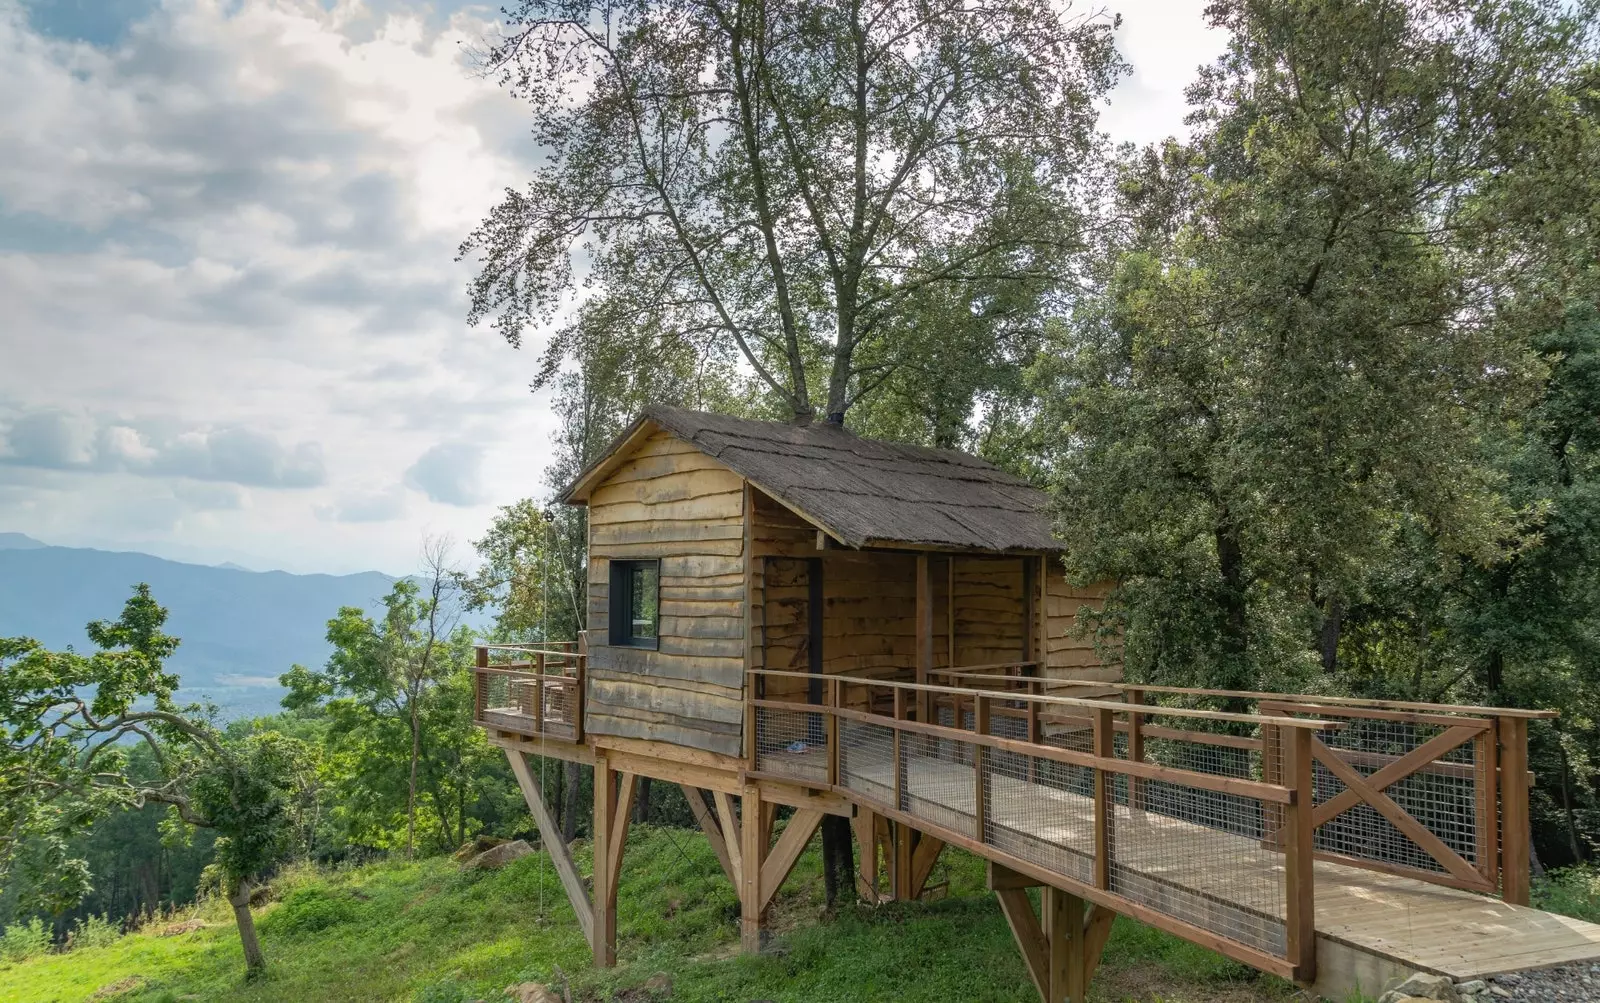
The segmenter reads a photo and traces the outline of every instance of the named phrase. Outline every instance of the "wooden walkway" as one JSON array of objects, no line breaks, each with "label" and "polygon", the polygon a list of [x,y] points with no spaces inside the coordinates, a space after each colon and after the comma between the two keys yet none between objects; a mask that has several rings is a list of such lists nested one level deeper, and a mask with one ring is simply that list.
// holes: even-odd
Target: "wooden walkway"
[{"label": "wooden walkway", "polygon": [[[1600,926],[1423,881],[1320,860],[1314,865],[1317,936],[1400,966],[1465,979],[1600,958]],[[1150,879],[1171,894],[1187,894],[1189,910],[1202,901],[1231,916],[1235,939],[1271,951],[1273,942],[1257,939],[1272,928],[1281,931],[1284,911],[1282,854],[1263,850],[1260,841],[1148,811],[1121,808],[1116,823],[1116,854],[1121,870]],[[990,837],[998,850],[1043,864],[1063,875],[1083,880],[1092,866],[1093,799],[1070,791],[996,777]],[[972,836],[974,800],[970,766],[922,756],[909,758],[905,775],[910,813],[927,822],[930,832]],[[845,777],[845,797],[861,791],[866,808],[882,804],[894,785],[890,763],[881,758],[856,764]]]}]

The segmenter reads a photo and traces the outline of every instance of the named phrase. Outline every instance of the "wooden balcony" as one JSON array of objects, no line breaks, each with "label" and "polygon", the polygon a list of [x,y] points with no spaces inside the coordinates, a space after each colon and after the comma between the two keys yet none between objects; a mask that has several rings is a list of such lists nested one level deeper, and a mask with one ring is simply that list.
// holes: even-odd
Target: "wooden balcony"
[{"label": "wooden balcony", "polygon": [[580,642],[554,642],[538,645],[479,645],[476,650],[474,721],[481,727],[527,737],[546,738],[572,743],[582,742],[585,676],[588,657]]}]

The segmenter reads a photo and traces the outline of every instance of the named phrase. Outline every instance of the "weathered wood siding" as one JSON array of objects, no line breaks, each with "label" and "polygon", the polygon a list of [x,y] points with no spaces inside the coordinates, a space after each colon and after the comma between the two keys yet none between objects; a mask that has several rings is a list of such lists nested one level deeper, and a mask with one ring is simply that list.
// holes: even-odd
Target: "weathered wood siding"
[{"label": "weathered wood siding", "polygon": [[956,558],[954,575],[956,666],[985,665],[1021,661],[1027,658],[1028,644],[1027,596],[1025,564],[1033,558],[960,555]]},{"label": "weathered wood siding", "polygon": [[[1055,679],[1071,679],[1078,683],[1115,682],[1122,680],[1122,668],[1110,651],[1112,664],[1107,664],[1096,651],[1093,636],[1076,637],[1082,610],[1086,607],[1098,607],[1113,587],[1112,582],[1083,587],[1071,586],[1053,562],[1048,562],[1043,590],[1046,620],[1046,675]],[[1050,687],[1052,693],[1069,696],[1113,695],[1116,691],[1094,686],[1060,684]]]},{"label": "weathered wood siding", "polygon": [[[691,445],[661,432],[650,437],[592,493],[589,502],[589,663],[585,729],[593,734],[662,741],[735,756],[742,752],[746,582],[742,479]],[[607,644],[609,565],[611,559],[661,559],[659,641],[656,651]]]}]

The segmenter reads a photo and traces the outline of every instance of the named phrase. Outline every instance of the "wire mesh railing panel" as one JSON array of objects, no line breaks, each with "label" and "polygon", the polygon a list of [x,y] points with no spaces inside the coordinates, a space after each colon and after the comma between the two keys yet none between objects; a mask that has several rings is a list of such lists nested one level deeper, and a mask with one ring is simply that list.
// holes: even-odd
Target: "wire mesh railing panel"
[{"label": "wire mesh railing panel", "polygon": [[844,718],[839,720],[838,729],[841,785],[881,804],[895,806],[896,791],[893,731],[890,727]]},{"label": "wire mesh railing panel", "polygon": [[503,673],[481,672],[478,677],[482,695],[479,699],[480,704],[484,710],[515,710],[509,691],[509,682],[512,677]]},{"label": "wire mesh railing panel", "polygon": [[[1491,834],[1479,832],[1480,800],[1491,796],[1493,778],[1488,776],[1488,764],[1479,761],[1475,741],[1468,740],[1406,775],[1386,784],[1380,793],[1467,863],[1481,866],[1480,847],[1492,847]],[[1315,802],[1319,807],[1337,799],[1344,808],[1315,830],[1314,845],[1319,851],[1386,863],[1432,873],[1447,873],[1446,865],[1349,787],[1333,768],[1319,757],[1313,768]],[[1329,753],[1364,779],[1379,773],[1450,729],[1443,723],[1354,718],[1317,736]]]},{"label": "wire mesh railing panel", "polygon": [[1110,831],[1110,889],[1125,898],[1252,948],[1283,957],[1286,951],[1285,884],[1282,854],[1265,842],[1264,811],[1259,799],[1163,781],[1135,778],[1114,798]]},{"label": "wire mesh railing panel", "polygon": [[983,758],[986,800],[981,841],[1016,857],[1082,883],[1092,883],[1094,867],[1094,803],[1080,791],[1085,782],[1092,796],[1094,771],[1010,751],[988,750]]},{"label": "wire mesh railing panel", "polygon": [[580,692],[578,680],[568,677],[546,678],[543,687],[542,725],[545,733],[554,737],[576,738],[580,715]]},{"label": "wire mesh railing panel", "polygon": [[975,835],[975,819],[976,777],[972,767],[973,747],[966,742],[914,733],[903,733],[901,737],[904,809],[916,817],[964,834]]},{"label": "wire mesh railing panel", "polygon": [[829,756],[824,715],[818,712],[784,710],[767,707],[756,707],[755,761],[758,772],[827,784]]}]

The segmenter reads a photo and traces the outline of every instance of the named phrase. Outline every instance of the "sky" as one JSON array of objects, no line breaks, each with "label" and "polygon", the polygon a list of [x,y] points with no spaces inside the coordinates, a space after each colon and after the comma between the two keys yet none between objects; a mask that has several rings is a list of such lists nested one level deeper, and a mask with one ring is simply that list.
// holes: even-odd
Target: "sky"
[{"label": "sky", "polygon": [[[53,544],[142,551],[180,560],[302,572],[416,571],[425,538],[448,537],[463,556],[502,505],[550,490],[541,478],[555,421],[545,396],[530,394],[541,339],[513,351],[490,329],[465,325],[468,264],[454,262],[456,247],[507,187],[521,187],[537,158],[523,108],[503,90],[472,72],[464,50],[491,30],[499,4],[357,0],[0,0],[0,531],[22,532]],[[1136,69],[1113,93],[1101,125],[1116,141],[1147,142],[1183,132],[1184,86],[1226,43],[1202,21],[1203,0],[1124,0],[1119,45]]]}]

